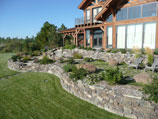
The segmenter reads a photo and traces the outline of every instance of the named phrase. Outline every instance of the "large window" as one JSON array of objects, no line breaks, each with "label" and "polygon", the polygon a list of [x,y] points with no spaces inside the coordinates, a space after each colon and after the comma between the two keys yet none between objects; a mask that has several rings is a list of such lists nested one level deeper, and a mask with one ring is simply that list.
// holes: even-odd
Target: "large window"
[{"label": "large window", "polygon": [[90,46],[90,30],[86,30],[86,45],[89,46]]},{"label": "large window", "polygon": [[143,5],[143,17],[157,16],[157,4],[155,3],[151,3],[153,4],[149,4]]},{"label": "large window", "polygon": [[131,24],[133,25],[128,25],[127,28],[127,48],[131,49],[135,47],[140,48],[142,48],[142,43],[143,29],[143,24]]},{"label": "large window", "polygon": [[130,19],[134,19],[142,17],[141,16],[141,6],[134,6],[136,7],[131,7],[129,8],[128,17]]},{"label": "large window", "polygon": [[112,14],[111,14],[106,21],[108,22],[112,22],[113,20],[112,21],[113,17]]},{"label": "large window", "polygon": [[117,21],[126,20],[127,20],[127,8],[124,8],[120,10],[117,14]]},{"label": "large window", "polygon": [[148,23],[132,24],[128,25],[120,26],[117,27],[117,48],[126,48],[131,49],[135,47],[140,48],[150,47],[151,49],[155,49],[156,39],[156,22],[151,22],[153,23]]},{"label": "large window", "polygon": [[118,12],[116,16],[117,17],[117,21],[132,19],[142,18],[146,17],[150,17],[157,16],[157,2],[152,2],[154,3],[150,3],[136,6],[127,8],[123,8],[119,11]]}]

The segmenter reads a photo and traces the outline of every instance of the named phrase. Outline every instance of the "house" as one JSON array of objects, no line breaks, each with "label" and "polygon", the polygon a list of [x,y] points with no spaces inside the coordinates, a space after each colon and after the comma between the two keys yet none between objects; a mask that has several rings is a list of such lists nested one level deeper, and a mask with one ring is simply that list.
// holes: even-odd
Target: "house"
[{"label": "house", "polygon": [[84,45],[85,47],[100,48],[105,48],[103,49],[112,48],[131,49],[135,47],[140,48],[150,47],[152,49],[158,48],[158,0],[82,0],[82,1],[78,7],[79,9],[83,10],[84,16],[83,18],[76,18],[75,21],[75,28],[73,28],[61,31],[64,35],[65,38],[67,34],[68,35],[72,35],[75,39],[74,42],[77,46]]}]

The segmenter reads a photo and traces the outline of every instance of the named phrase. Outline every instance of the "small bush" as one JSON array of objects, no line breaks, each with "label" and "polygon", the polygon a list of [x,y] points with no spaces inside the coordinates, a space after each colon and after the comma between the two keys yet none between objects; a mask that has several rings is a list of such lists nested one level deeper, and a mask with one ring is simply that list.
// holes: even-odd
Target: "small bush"
[{"label": "small bush", "polygon": [[122,54],[126,54],[127,50],[126,52],[126,49],[120,49],[120,51]]},{"label": "small bush", "polygon": [[29,61],[30,61],[31,58],[28,54],[26,57],[25,55],[22,59],[23,62],[25,63]]},{"label": "small bush", "polygon": [[142,57],[142,54],[136,54],[135,57],[138,58]]},{"label": "small bush", "polygon": [[151,84],[147,85],[143,88],[144,92],[149,95],[149,98],[148,99],[157,103],[158,103],[158,77],[155,76],[153,79],[153,82]]},{"label": "small bush", "polygon": [[41,52],[39,51],[35,51],[31,54],[34,56],[40,56],[41,54]]},{"label": "small bush", "polygon": [[111,53],[118,53],[120,51],[117,49],[113,49],[112,48]]},{"label": "small bush", "polygon": [[93,58],[84,58],[84,61],[87,62],[93,62],[94,61]]},{"label": "small bush", "polygon": [[21,56],[19,55],[14,55],[10,58],[14,61],[12,62],[15,62],[21,59]]},{"label": "small bush", "polygon": [[71,64],[68,64],[63,67],[63,68],[65,72],[71,72],[77,69],[77,67],[76,66]]},{"label": "small bush", "polygon": [[126,65],[126,63],[125,62],[121,62],[121,63],[118,64],[120,65]]},{"label": "small bush", "polygon": [[63,48],[66,49],[70,49],[71,50],[76,48],[76,45],[67,45]]},{"label": "small bush", "polygon": [[64,59],[62,58],[60,58],[59,61],[61,63],[65,63]]},{"label": "small bush", "polygon": [[140,48],[136,47],[133,47],[132,52],[135,54],[141,54],[142,53]]},{"label": "small bush", "polygon": [[75,60],[73,58],[69,58],[66,62],[69,64],[75,64]]},{"label": "small bush", "polygon": [[145,49],[146,54],[153,54],[153,50],[151,48],[147,47]]},{"label": "small bush", "polygon": [[46,56],[45,55],[41,61],[40,59],[40,64],[45,64],[43,65],[47,64],[51,64],[55,62],[56,61],[54,61],[50,59]]},{"label": "small bush", "polygon": [[103,79],[107,81],[111,84],[119,84],[123,79],[123,75],[121,71],[120,71],[118,67],[116,68],[111,68],[104,70],[106,71],[102,73]]},{"label": "small bush", "polygon": [[154,60],[154,56],[152,54],[148,54],[148,65],[151,66],[153,64]]},{"label": "small bush", "polygon": [[84,57],[82,55],[78,53],[74,53],[73,56],[74,59],[82,59]]},{"label": "small bush", "polygon": [[156,48],[154,52],[155,55],[158,55],[158,48]]},{"label": "small bush", "polygon": [[71,74],[70,73],[70,78],[75,80],[76,81],[82,79],[87,75],[87,71],[86,70],[81,68],[82,69],[77,69],[73,70]]},{"label": "small bush", "polygon": [[92,85],[101,80],[102,80],[102,76],[99,74],[91,74],[93,75],[89,75],[86,82],[91,85]]}]

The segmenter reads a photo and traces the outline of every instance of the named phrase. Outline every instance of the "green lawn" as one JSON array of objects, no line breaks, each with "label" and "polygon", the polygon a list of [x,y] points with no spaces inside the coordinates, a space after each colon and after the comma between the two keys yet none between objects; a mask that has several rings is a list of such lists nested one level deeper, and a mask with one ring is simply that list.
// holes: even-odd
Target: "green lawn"
[{"label": "green lawn", "polygon": [[10,76],[17,74],[17,72],[9,70],[7,65],[8,59],[14,54],[0,54],[0,78],[2,78]]},{"label": "green lawn", "polygon": [[124,117],[117,116],[100,109],[93,105],[84,101],[83,101],[76,97],[70,94],[63,90],[60,84],[60,82],[58,78],[52,75],[44,73],[21,73],[17,75],[14,75],[18,72],[10,71],[7,67],[7,59],[12,55],[10,54],[5,54],[1,55],[0,53],[0,75],[1,77],[12,76],[8,79],[0,80],[0,119],[124,119]]}]

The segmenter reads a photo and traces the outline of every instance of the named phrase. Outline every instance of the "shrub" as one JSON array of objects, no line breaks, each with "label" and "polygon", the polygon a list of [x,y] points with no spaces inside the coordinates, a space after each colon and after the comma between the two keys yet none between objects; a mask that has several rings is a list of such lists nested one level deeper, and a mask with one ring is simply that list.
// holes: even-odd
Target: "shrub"
[{"label": "shrub", "polygon": [[21,56],[19,55],[14,55],[10,58],[14,61],[12,62],[16,62],[16,61],[21,59]]},{"label": "shrub", "polygon": [[90,62],[94,61],[93,58],[84,58],[85,63],[86,62]]},{"label": "shrub", "polygon": [[103,79],[107,81],[111,84],[119,84],[123,79],[123,75],[121,71],[120,71],[118,67],[116,68],[111,68],[104,70],[106,71],[102,73]]},{"label": "shrub", "polygon": [[156,48],[154,52],[155,55],[158,55],[158,48]]},{"label": "shrub", "polygon": [[149,95],[149,98],[148,99],[157,103],[158,103],[158,77],[155,76],[153,79],[153,82],[151,84],[144,86],[143,90],[144,90],[145,93]]},{"label": "shrub", "polygon": [[68,45],[64,46],[64,49],[70,49],[71,50],[76,48],[76,46],[74,45]]},{"label": "shrub", "polygon": [[69,64],[75,64],[75,62],[73,58],[69,58],[66,62]]},{"label": "shrub", "polygon": [[111,53],[118,53],[120,51],[117,49],[113,49],[112,48]]},{"label": "shrub", "polygon": [[126,52],[126,49],[120,49],[120,51],[122,54],[126,54],[127,50]]},{"label": "shrub", "polygon": [[76,66],[71,64],[68,64],[63,67],[63,68],[65,72],[71,72],[77,69],[77,67]]},{"label": "shrub", "polygon": [[141,54],[141,49],[137,47],[133,47],[132,52],[135,54]]},{"label": "shrub", "polygon": [[76,81],[82,79],[87,75],[87,71],[86,70],[81,68],[82,69],[77,69],[73,70],[71,74],[70,73],[70,78],[75,80]]},{"label": "shrub", "polygon": [[135,57],[138,58],[142,57],[142,54],[136,54]]},{"label": "shrub", "polygon": [[23,63],[24,62],[25,63],[29,61],[31,59],[29,55],[25,56],[22,58]]},{"label": "shrub", "polygon": [[40,56],[41,54],[41,52],[39,51],[35,51],[31,54],[34,56]]},{"label": "shrub", "polygon": [[46,56],[45,55],[41,61],[40,59],[40,64],[50,64],[55,62],[55,61],[50,59]]},{"label": "shrub", "polygon": [[82,59],[84,57],[82,55],[78,53],[74,53],[73,56],[74,59]]},{"label": "shrub", "polygon": [[152,65],[154,61],[153,50],[151,48],[147,47],[146,46],[145,51],[148,57],[148,65],[151,66]]},{"label": "shrub", "polygon": [[146,54],[153,54],[153,50],[151,48],[147,47],[145,49]]},{"label": "shrub", "polygon": [[102,80],[102,76],[99,74],[91,74],[93,75],[89,75],[86,82],[90,84],[91,85],[92,85],[101,80]]},{"label": "shrub", "polygon": [[154,60],[154,56],[152,54],[148,54],[148,65],[151,66],[153,64]]},{"label": "shrub", "polygon": [[61,63],[65,63],[64,59],[62,58],[60,58],[59,61]]}]

